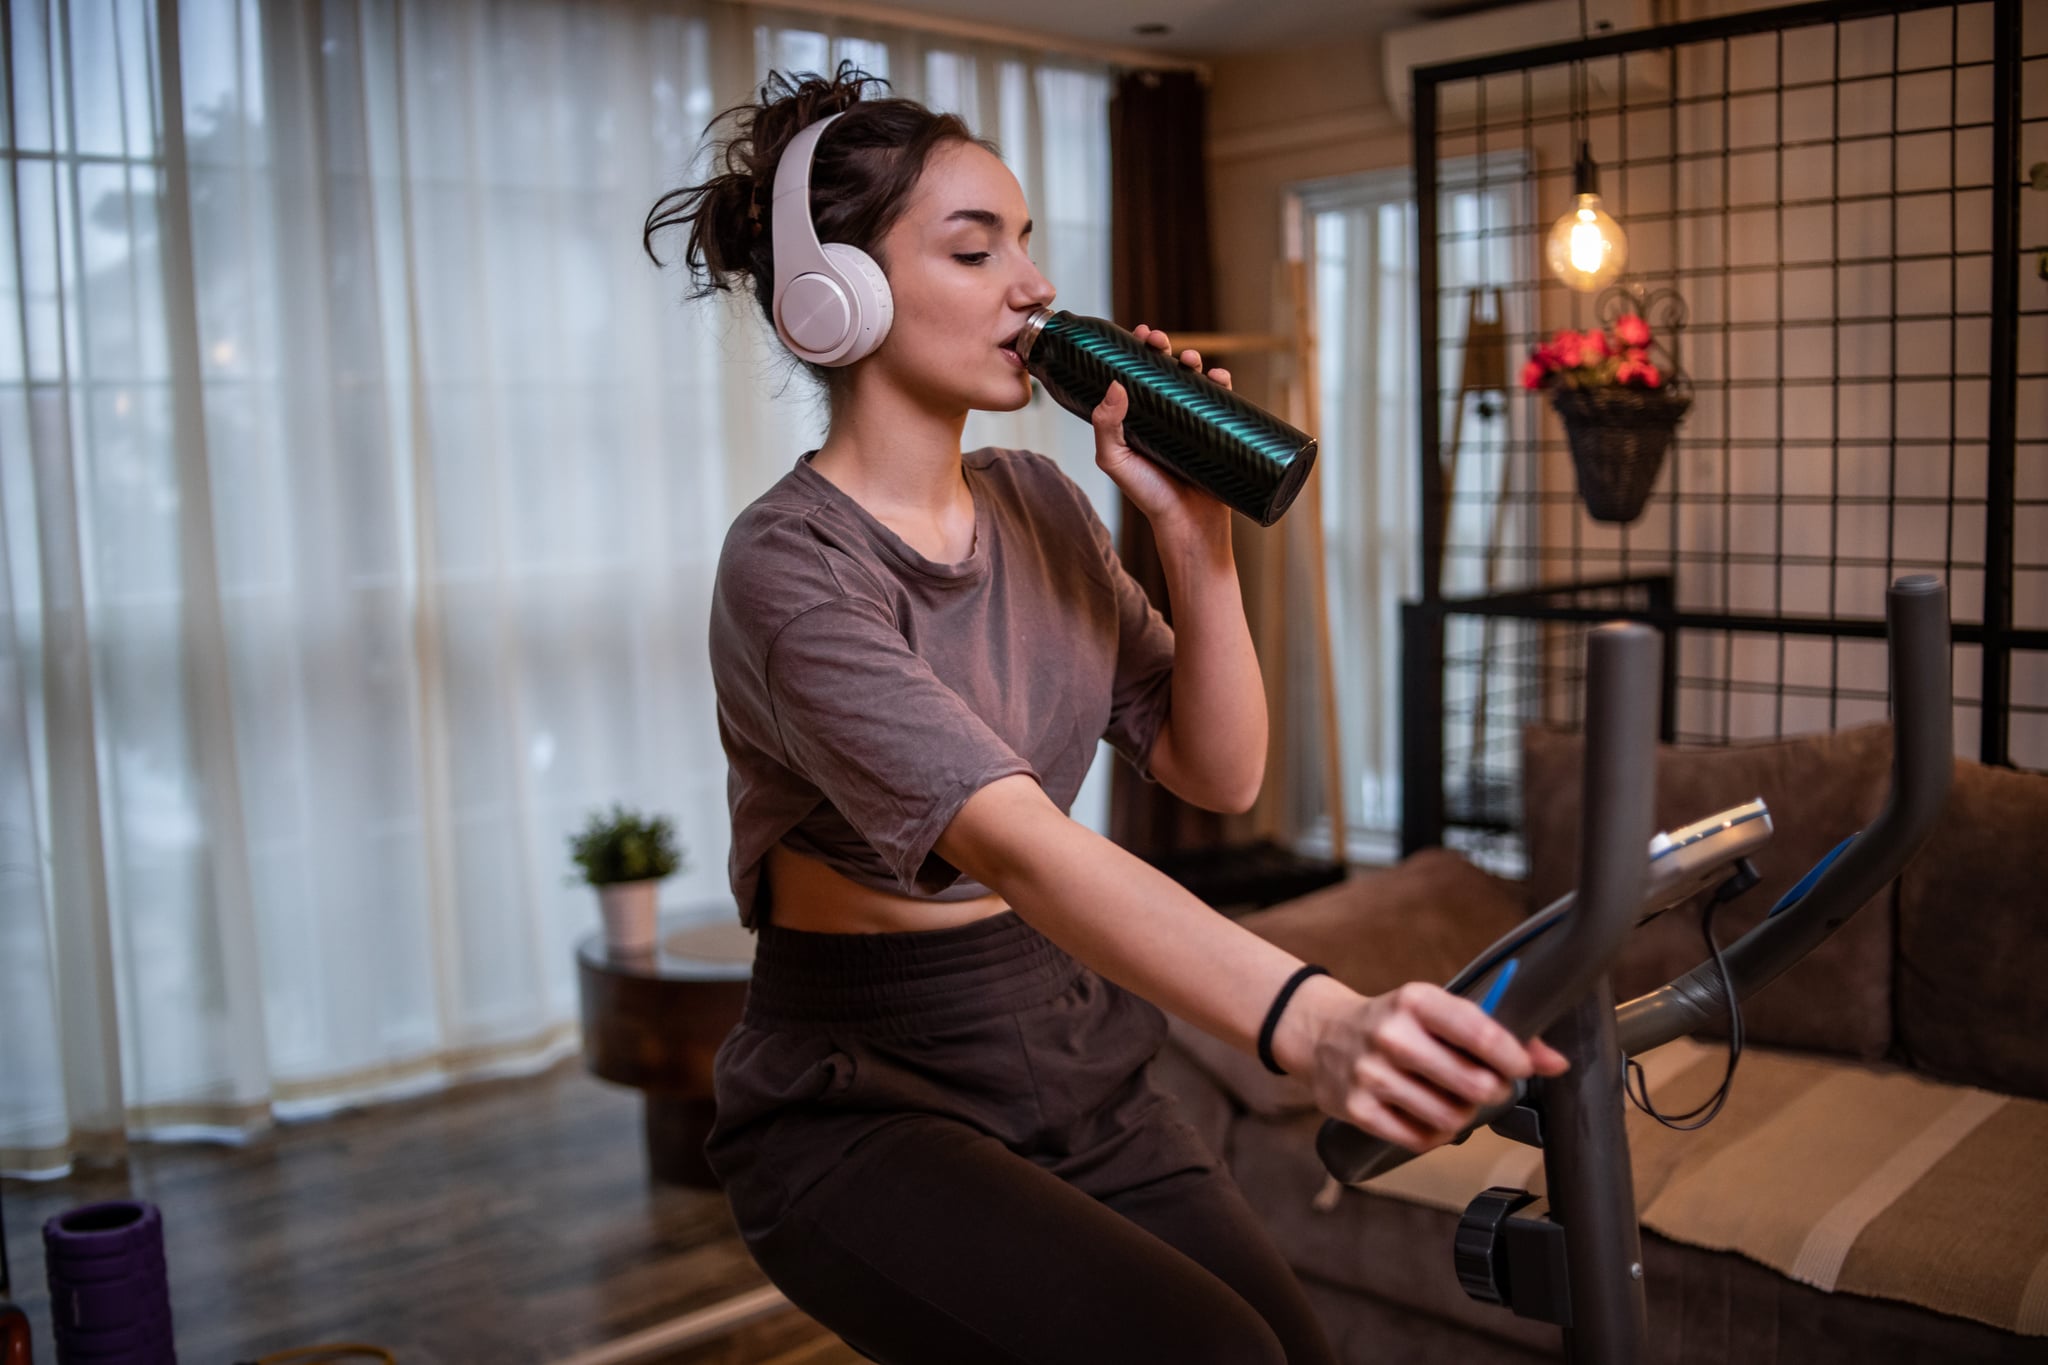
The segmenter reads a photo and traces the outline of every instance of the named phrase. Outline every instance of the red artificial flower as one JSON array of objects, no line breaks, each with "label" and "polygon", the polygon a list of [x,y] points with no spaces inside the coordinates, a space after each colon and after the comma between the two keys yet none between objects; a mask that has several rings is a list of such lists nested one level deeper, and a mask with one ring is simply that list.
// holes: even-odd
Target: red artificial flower
[{"label": "red artificial flower", "polygon": [[1625,359],[1637,362],[1643,362],[1647,360],[1647,349],[1642,346],[1628,346],[1623,353]]},{"label": "red artificial flower", "polygon": [[1579,333],[1566,329],[1560,331],[1554,336],[1550,345],[1553,363],[1564,369],[1577,368],[1582,362],[1581,353],[1583,339]]},{"label": "red artificial flower", "polygon": [[1663,377],[1657,367],[1646,361],[1626,358],[1617,368],[1615,375],[1616,382],[1625,385],[1637,385],[1648,388],[1661,388]]},{"label": "red artificial flower", "polygon": [[1651,338],[1650,329],[1644,319],[1633,313],[1620,316],[1615,325],[1615,333],[1625,346],[1635,348],[1647,347]]},{"label": "red artificial flower", "polygon": [[1539,355],[1526,363],[1521,373],[1521,383],[1524,388],[1533,390],[1541,387],[1548,370],[1541,356],[1543,350],[1548,348],[1539,348]]},{"label": "red artificial flower", "polygon": [[1581,364],[1594,364],[1613,353],[1606,334],[1598,329],[1590,329],[1582,335]]}]

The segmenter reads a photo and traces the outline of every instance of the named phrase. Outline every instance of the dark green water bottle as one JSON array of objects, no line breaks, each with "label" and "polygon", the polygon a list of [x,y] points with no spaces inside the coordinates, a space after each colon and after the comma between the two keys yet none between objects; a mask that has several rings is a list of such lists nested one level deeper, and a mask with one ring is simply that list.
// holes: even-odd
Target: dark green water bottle
[{"label": "dark green water bottle", "polygon": [[1014,345],[1025,366],[1061,407],[1087,420],[1113,381],[1122,383],[1130,402],[1123,426],[1126,443],[1264,526],[1271,526],[1296,498],[1314,463],[1317,441],[1187,366],[1178,359],[1106,320],[1043,308],[1030,316]]}]

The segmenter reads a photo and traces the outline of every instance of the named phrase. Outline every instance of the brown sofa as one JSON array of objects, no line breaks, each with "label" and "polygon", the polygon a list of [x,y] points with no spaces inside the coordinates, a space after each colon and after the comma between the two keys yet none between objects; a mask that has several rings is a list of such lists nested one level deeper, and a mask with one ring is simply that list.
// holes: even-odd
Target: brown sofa
[{"label": "brown sofa", "polygon": [[[1670,1133],[1631,1109],[1628,1122],[1643,1237],[1653,1362],[2048,1362],[2048,814],[2048,779],[1958,761],[1954,791],[1936,831],[1899,881],[1744,1011],[1748,1042],[1727,1109],[1698,1133]],[[1467,1299],[1452,1272],[1451,1238],[1464,1202],[1492,1182],[1541,1187],[1540,1155],[1486,1132],[1414,1162],[1364,1190],[1329,1183],[1312,1149],[1319,1118],[1302,1087],[1177,1022],[1157,1073],[1225,1159],[1308,1289],[1346,1360],[1476,1364],[1557,1359],[1559,1330]],[[1571,884],[1579,751],[1576,738],[1532,730],[1524,750],[1529,882],[1503,882],[1442,849],[1245,917],[1245,925],[1369,993],[1412,979],[1445,980],[1481,947]],[[1777,834],[1756,861],[1764,883],[1724,910],[1715,928],[1724,944],[1749,926],[1825,851],[1870,820],[1885,792],[1891,736],[1883,727],[1728,749],[1660,751],[1657,817],[1665,829],[1761,794],[1772,808]],[[1682,907],[1638,930],[1614,976],[1619,998],[1657,986],[1704,955],[1696,907]],[[1647,1058],[1659,1107],[1681,1110],[1713,1090],[1726,1063],[1722,1039],[1684,1040]]]}]

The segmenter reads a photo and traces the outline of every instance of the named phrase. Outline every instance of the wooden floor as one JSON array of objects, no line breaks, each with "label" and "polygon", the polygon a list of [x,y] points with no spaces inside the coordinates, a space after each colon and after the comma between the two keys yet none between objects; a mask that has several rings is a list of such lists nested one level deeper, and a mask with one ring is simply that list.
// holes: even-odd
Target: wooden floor
[{"label": "wooden floor", "polygon": [[[124,1171],[4,1185],[7,1245],[15,1300],[29,1312],[39,1360],[55,1360],[39,1227],[52,1214],[99,1199],[138,1198],[158,1204],[163,1215],[177,1349],[186,1365],[226,1365],[294,1347],[343,1340],[373,1343],[392,1351],[400,1365],[473,1365],[553,1361],[763,1286],[718,1194],[650,1184],[645,1173],[638,1093],[596,1081],[573,1056],[538,1077],[474,1084],[439,1095],[284,1128],[245,1148],[193,1145],[136,1147]],[[658,1357],[659,1365],[849,1365],[862,1357],[793,1309],[714,1341]]]}]

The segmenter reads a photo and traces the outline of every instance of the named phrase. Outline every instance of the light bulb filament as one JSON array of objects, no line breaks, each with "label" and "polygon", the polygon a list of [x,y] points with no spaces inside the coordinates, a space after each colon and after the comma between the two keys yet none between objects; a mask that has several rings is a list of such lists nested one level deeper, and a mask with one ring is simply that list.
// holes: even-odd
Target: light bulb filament
[{"label": "light bulb filament", "polygon": [[1597,224],[1592,219],[1592,214],[1581,210],[1580,221],[1571,229],[1570,256],[1574,268],[1590,274],[1600,269],[1607,246]]}]

